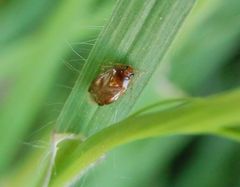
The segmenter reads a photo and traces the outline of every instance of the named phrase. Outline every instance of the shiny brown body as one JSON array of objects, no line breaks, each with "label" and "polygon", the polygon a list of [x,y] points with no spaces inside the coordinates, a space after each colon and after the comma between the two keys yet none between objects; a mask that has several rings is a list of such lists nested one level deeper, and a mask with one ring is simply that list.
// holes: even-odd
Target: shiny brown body
[{"label": "shiny brown body", "polygon": [[134,74],[133,69],[133,68],[127,65],[121,65],[117,64],[119,65],[114,65],[114,66],[99,74],[92,82],[89,88],[89,91],[92,97],[97,104],[103,106],[101,105],[106,105],[111,103],[115,101],[121,96],[125,93]]}]

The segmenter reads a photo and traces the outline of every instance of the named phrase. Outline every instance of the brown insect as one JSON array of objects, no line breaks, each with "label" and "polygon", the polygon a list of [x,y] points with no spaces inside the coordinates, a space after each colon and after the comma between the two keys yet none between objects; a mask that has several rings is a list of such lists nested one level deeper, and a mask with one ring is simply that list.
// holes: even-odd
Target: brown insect
[{"label": "brown insect", "polygon": [[107,69],[103,72],[98,75],[92,82],[89,88],[89,91],[92,97],[97,104],[101,106],[109,104],[115,101],[126,92],[132,77],[134,76],[133,68],[129,65],[117,64],[112,67]]}]

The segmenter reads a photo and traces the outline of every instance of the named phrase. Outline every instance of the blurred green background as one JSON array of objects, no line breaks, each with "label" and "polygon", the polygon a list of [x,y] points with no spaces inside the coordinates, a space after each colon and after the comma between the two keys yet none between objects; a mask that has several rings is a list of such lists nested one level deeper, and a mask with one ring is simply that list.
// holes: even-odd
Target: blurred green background
[{"label": "blurred green background", "polygon": [[[9,1],[1,0],[0,5],[0,160],[0,186],[9,186],[9,181],[14,180],[16,175],[21,182],[21,174],[27,168],[26,164],[36,152],[40,152],[47,145],[46,138],[50,135],[55,121],[76,80],[79,73],[85,61],[101,30],[110,17],[114,6],[115,0],[77,0],[61,1],[33,0]],[[95,167],[91,169],[73,186],[90,187],[231,187],[240,187],[240,146],[238,142],[222,138],[203,135],[185,137],[179,136],[150,139],[133,143],[114,150],[102,161]],[[148,85],[136,106],[135,110],[162,99],[185,96],[205,96],[238,87],[240,80],[240,0],[200,0],[196,5],[182,27],[169,51]]]}]

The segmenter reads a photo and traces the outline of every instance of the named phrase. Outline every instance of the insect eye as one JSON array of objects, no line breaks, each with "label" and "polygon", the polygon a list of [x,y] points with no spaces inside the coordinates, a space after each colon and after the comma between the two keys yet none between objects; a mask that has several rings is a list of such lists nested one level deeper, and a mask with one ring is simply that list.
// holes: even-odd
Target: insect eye
[{"label": "insect eye", "polygon": [[134,73],[133,73],[129,75],[129,78],[132,78],[134,75]]}]

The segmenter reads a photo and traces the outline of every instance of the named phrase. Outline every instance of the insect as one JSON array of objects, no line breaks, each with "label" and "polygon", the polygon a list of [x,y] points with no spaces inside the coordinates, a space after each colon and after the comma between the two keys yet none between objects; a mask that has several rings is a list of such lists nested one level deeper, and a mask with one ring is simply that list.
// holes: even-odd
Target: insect
[{"label": "insect", "polygon": [[92,82],[89,88],[89,91],[92,97],[97,104],[101,106],[104,105],[110,104],[119,99],[119,97],[123,95],[126,91],[132,78],[134,75],[134,71],[132,67],[128,65],[118,64],[117,64],[112,67],[107,69],[103,72],[98,75]]}]

